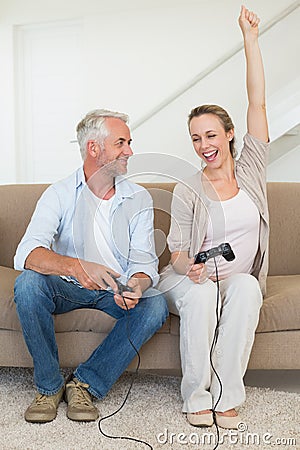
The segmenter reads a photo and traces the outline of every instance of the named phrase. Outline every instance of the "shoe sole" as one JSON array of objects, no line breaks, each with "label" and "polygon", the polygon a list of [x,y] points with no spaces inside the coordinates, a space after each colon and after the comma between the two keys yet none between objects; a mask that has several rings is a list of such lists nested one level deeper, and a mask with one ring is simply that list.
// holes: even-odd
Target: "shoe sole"
[{"label": "shoe sole", "polygon": [[210,427],[214,424],[213,423],[209,424],[194,424],[189,422],[189,424],[195,427],[200,428],[205,428]]},{"label": "shoe sole", "polygon": [[24,417],[26,422],[31,423],[44,423],[51,422],[56,419],[56,415],[52,418],[41,418],[39,414],[38,416],[33,415],[32,417]]},{"label": "shoe sole", "polygon": [[67,413],[67,417],[71,420],[74,421],[87,422],[96,421],[99,417],[99,415],[91,417],[91,416],[86,415],[86,416],[82,414],[79,415]]}]

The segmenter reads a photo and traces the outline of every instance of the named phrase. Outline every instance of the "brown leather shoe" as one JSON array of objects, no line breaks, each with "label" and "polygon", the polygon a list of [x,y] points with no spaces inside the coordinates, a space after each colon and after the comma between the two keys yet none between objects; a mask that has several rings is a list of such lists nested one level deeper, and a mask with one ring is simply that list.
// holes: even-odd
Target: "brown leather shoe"
[{"label": "brown leather shoe", "polygon": [[72,420],[77,421],[95,421],[99,417],[99,413],[97,409],[92,402],[92,396],[86,389],[90,386],[88,384],[80,382],[77,378],[72,378],[66,385],[65,395],[65,399],[68,404],[67,413],[67,417]]},{"label": "brown leather shoe", "polygon": [[43,423],[52,421],[56,418],[58,406],[62,398],[64,391],[64,385],[56,394],[49,396],[40,393],[36,394],[35,400],[32,403],[27,409],[24,416],[27,422],[38,423]]}]

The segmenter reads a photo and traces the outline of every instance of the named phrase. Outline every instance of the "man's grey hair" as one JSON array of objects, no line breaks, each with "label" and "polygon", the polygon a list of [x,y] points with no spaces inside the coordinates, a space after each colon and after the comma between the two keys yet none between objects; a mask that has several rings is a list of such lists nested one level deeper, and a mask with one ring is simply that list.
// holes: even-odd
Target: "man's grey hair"
[{"label": "man's grey hair", "polygon": [[98,142],[101,147],[104,145],[104,141],[109,133],[105,124],[105,120],[108,118],[117,118],[123,121],[127,124],[129,120],[129,116],[126,114],[112,111],[104,109],[98,109],[88,112],[85,117],[79,122],[76,128],[77,135],[77,139],[80,147],[81,156],[84,162],[86,157],[87,145],[88,140],[94,140]]}]

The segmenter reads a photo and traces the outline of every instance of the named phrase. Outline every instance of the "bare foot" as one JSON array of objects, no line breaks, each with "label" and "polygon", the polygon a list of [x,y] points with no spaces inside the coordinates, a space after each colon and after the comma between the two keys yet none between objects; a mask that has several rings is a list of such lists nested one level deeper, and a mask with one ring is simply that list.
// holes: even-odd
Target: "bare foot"
[{"label": "bare foot", "polygon": [[230,417],[236,417],[238,415],[235,409],[231,409],[229,410],[228,410],[224,412],[219,412],[218,410],[217,414],[221,416]]},{"label": "bare foot", "polygon": [[199,411],[191,414],[199,415],[206,414],[210,414],[211,412],[211,410],[203,410]]}]

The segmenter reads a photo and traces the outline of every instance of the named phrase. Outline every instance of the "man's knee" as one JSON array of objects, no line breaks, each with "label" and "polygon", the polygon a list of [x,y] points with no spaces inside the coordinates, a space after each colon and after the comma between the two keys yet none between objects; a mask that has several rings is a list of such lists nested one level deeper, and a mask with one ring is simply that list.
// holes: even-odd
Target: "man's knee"
[{"label": "man's knee", "polygon": [[146,291],[145,291],[141,300],[143,306],[143,310],[144,310],[143,314],[146,314],[148,320],[155,322],[157,322],[160,326],[164,323],[168,316],[168,309],[165,297],[158,289],[150,288]]},{"label": "man's knee", "polygon": [[29,270],[25,270],[18,276],[15,282],[14,291],[14,299],[16,304],[18,308],[31,309],[36,303],[39,297],[38,293],[44,291],[46,286],[45,276],[38,273],[34,271]]}]

